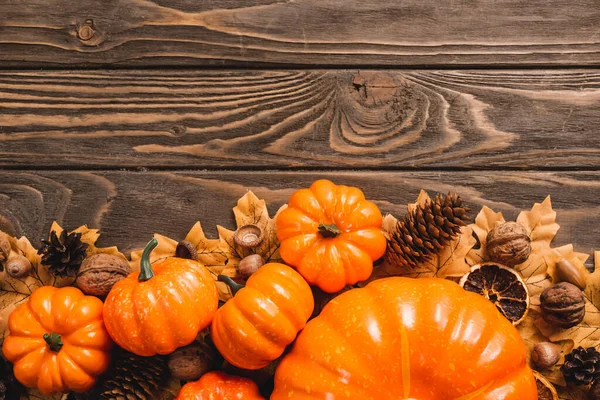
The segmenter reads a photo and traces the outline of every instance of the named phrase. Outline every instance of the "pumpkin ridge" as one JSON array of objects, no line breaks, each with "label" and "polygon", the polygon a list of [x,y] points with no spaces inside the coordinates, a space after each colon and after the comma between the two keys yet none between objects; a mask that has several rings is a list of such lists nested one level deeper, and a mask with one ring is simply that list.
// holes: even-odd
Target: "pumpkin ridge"
[{"label": "pumpkin ridge", "polygon": [[[134,324],[136,325],[129,330],[144,333],[145,329],[142,323],[141,314],[146,312],[144,310],[140,310],[140,308],[145,308],[145,305],[140,304],[144,296],[139,293],[143,290],[148,290],[145,285],[139,284],[141,285],[129,285],[128,288],[129,293],[128,296],[133,306],[132,318],[127,319],[128,324]],[[146,354],[154,352],[154,350],[148,347],[142,337],[138,337],[134,347],[141,349]],[[136,275],[135,279],[137,279]]]}]

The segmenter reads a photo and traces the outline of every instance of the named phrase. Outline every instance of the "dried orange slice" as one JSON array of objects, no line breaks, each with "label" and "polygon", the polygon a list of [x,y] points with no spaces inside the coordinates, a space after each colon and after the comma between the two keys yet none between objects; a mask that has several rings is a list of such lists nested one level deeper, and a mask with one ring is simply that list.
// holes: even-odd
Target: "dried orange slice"
[{"label": "dried orange slice", "polygon": [[465,290],[477,293],[485,297],[495,304],[500,312],[515,325],[517,325],[524,320],[529,308],[529,295],[526,285],[518,272],[511,268],[495,263],[486,263],[473,266],[470,271],[462,277],[459,283]]},{"label": "dried orange slice", "polygon": [[553,385],[540,373],[536,371],[532,371],[536,380],[536,384],[538,392],[538,400],[559,400],[557,392]]}]

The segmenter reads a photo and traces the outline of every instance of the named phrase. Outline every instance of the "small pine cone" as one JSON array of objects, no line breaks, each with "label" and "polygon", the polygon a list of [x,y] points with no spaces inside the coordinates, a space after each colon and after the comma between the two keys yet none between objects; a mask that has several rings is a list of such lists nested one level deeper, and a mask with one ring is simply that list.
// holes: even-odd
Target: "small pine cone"
[{"label": "small pine cone", "polygon": [[600,377],[600,353],[593,347],[588,348],[578,347],[566,356],[564,363],[561,367],[561,370],[567,382],[572,382],[576,384],[587,385],[591,383],[599,377]]},{"label": "small pine cone", "polygon": [[423,205],[416,206],[415,210],[398,221],[395,228],[389,235],[387,250],[385,257],[387,262],[395,266],[402,267],[406,266],[413,268],[419,263],[425,261],[438,252],[460,233],[460,229],[469,221],[468,213],[470,209],[464,206],[462,199],[454,193],[445,195],[437,195],[433,201],[428,201]]},{"label": "small pine cone", "polygon": [[42,240],[43,246],[38,252],[42,257],[41,263],[48,267],[49,272],[55,276],[64,277],[75,277],[83,261],[86,257],[86,251],[89,245],[81,241],[81,233],[73,232],[68,234],[64,229],[59,236],[52,230],[49,240]]}]

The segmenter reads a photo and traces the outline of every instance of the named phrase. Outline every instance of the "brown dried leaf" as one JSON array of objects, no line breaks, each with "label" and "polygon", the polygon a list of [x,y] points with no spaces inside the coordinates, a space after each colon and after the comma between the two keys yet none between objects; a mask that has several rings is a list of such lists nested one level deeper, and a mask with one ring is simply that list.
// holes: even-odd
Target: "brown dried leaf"
[{"label": "brown dried leaf", "polygon": [[550,248],[550,244],[558,231],[560,227],[556,222],[556,213],[552,208],[550,196],[547,196],[542,203],[535,203],[530,211],[522,211],[519,215],[516,222],[524,226],[530,237],[531,241],[532,252],[537,252]]}]

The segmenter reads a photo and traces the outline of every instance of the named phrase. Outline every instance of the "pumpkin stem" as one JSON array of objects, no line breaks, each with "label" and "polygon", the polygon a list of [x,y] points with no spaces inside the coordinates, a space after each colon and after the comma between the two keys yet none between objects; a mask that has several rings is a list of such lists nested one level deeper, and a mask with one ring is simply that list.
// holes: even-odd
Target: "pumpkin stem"
[{"label": "pumpkin stem", "polygon": [[318,232],[325,238],[334,238],[343,232],[335,225],[335,223],[330,224],[326,224],[320,223],[318,227]]},{"label": "pumpkin stem", "polygon": [[230,288],[232,292],[233,296],[234,295],[240,290],[245,287],[244,286],[244,285],[239,284],[234,281],[230,277],[223,275],[218,275],[217,280],[218,278],[218,281],[226,283]]},{"label": "pumpkin stem", "polygon": [[53,332],[49,334],[47,333],[44,334],[43,337],[46,342],[49,346],[50,350],[55,352],[59,352],[63,345],[63,343],[60,335]]},{"label": "pumpkin stem", "polygon": [[150,255],[152,251],[156,248],[158,244],[158,240],[156,238],[152,238],[148,243],[144,249],[141,257],[140,268],[140,272],[138,276],[138,281],[146,281],[150,279],[155,275],[151,267],[150,259]]}]

